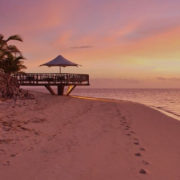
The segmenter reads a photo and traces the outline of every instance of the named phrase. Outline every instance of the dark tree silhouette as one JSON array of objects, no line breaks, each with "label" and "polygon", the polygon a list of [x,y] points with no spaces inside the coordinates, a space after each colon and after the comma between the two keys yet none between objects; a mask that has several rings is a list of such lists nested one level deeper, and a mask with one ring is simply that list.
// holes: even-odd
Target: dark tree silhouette
[{"label": "dark tree silhouette", "polygon": [[4,37],[1,33],[0,36],[0,69],[1,69],[6,73],[10,74],[23,71],[21,70],[27,68],[25,67],[27,66],[23,65],[23,61],[24,57],[22,55],[21,51],[14,45],[9,44],[9,42],[13,40],[22,42],[23,41],[21,37],[18,35],[13,35],[9,37],[6,39],[4,39]]},{"label": "dark tree silhouette", "polygon": [[22,42],[23,41],[21,37],[17,35],[15,35],[11,36],[6,39],[4,39],[4,37],[1,33],[0,36],[0,97],[6,98],[10,98],[25,97],[25,98],[32,97],[27,91],[20,89],[17,79],[14,77],[13,76],[14,73],[23,72],[21,71],[27,67],[24,65],[23,64],[24,57],[22,55],[21,51],[14,45],[9,44],[10,41],[14,41],[13,40]]}]

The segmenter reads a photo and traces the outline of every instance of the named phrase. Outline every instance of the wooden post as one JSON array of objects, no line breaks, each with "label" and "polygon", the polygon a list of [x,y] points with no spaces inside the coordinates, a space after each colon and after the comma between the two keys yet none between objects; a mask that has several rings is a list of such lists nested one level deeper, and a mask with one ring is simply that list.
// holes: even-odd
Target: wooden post
[{"label": "wooden post", "polygon": [[64,94],[64,85],[58,85],[57,88],[57,93],[60,97],[61,96]]},{"label": "wooden post", "polygon": [[75,89],[76,85],[70,85],[68,88],[66,95],[67,96]]},{"label": "wooden post", "polygon": [[46,85],[45,86],[49,92],[53,95],[55,95],[55,93],[51,87],[52,86]]}]

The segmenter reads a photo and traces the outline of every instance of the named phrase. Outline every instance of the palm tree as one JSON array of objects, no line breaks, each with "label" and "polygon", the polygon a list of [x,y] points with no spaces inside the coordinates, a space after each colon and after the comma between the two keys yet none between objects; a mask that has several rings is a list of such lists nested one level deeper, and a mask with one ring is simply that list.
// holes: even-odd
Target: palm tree
[{"label": "palm tree", "polygon": [[26,68],[27,67],[23,65],[23,57],[20,50],[14,45],[9,44],[10,41],[14,41],[13,40],[22,42],[23,41],[21,37],[17,35],[10,36],[6,40],[2,34],[0,34],[0,96],[7,98],[9,98],[16,97],[22,93],[21,88],[20,90],[19,85],[17,79],[12,76],[13,73],[21,72],[22,70]]},{"label": "palm tree", "polygon": [[20,50],[14,45],[8,45],[9,41],[15,40],[18,41],[23,42],[22,38],[18,35],[14,35],[10,36],[6,39],[4,39],[4,37],[1,33],[0,35],[0,60],[2,60],[2,58],[3,58],[9,53],[16,55],[17,54],[21,54]]},{"label": "palm tree", "polygon": [[6,39],[4,39],[4,37],[1,33],[0,36],[0,69],[1,69],[6,73],[10,74],[18,72],[21,72],[21,70],[26,68],[25,64],[24,66],[22,60],[24,59],[20,50],[14,45],[9,45],[9,41],[15,40],[18,41],[22,42],[23,41],[21,37],[18,35],[14,35],[10,36]]},{"label": "palm tree", "polygon": [[8,74],[12,74],[18,72],[22,72],[22,69],[26,69],[26,67],[27,66],[23,65],[23,61],[21,61],[25,58],[23,56],[19,56],[17,57],[13,56],[10,54],[8,54],[8,57],[4,60],[0,61],[0,68],[3,69],[4,73]]}]

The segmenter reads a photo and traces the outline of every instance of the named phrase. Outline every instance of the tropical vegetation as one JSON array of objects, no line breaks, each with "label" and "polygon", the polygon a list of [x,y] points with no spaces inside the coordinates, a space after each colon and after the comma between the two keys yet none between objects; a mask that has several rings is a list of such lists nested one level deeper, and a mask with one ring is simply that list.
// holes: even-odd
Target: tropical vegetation
[{"label": "tropical vegetation", "polygon": [[11,41],[18,41],[22,42],[23,41],[21,37],[18,35],[13,35],[9,37],[6,40],[2,34],[0,34],[0,97],[7,98],[13,98],[17,99],[17,97],[23,97],[27,98],[31,96],[27,91],[20,89],[20,87],[16,78],[12,76],[14,75],[13,74],[20,72],[23,72],[21,71],[27,67],[23,64],[24,57],[22,55],[21,51],[14,45],[10,44]]},{"label": "tropical vegetation", "polygon": [[2,34],[0,34],[0,69],[5,72],[3,73],[12,74],[18,72],[20,72],[27,67],[24,65],[23,64],[24,57],[22,55],[21,51],[14,45],[9,44],[9,42],[13,40],[22,42],[23,41],[21,37],[18,35],[13,35],[9,37],[6,40]]}]

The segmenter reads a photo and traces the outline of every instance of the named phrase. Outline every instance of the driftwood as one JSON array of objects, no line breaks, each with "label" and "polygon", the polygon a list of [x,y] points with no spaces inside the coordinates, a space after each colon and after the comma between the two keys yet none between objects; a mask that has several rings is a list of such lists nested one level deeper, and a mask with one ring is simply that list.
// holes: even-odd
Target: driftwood
[{"label": "driftwood", "polygon": [[0,73],[0,97],[5,98],[18,99],[30,99],[34,98],[32,94],[31,94],[26,90],[21,89],[16,78],[8,74],[1,72]]}]

